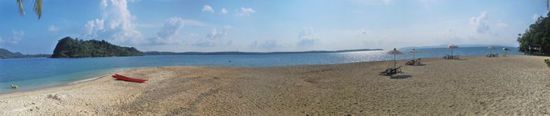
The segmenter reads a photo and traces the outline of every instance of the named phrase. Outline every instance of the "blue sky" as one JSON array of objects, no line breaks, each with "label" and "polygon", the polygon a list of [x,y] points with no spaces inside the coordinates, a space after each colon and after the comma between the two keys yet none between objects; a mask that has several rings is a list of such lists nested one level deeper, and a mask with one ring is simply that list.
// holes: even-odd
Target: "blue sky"
[{"label": "blue sky", "polygon": [[0,48],[26,53],[51,53],[58,40],[66,36],[76,37],[82,39],[100,39],[124,46],[133,46],[143,51],[174,51],[178,52],[191,51],[280,51],[325,50],[369,48],[387,48],[417,46],[432,46],[452,44],[481,44],[517,46],[516,38],[518,33],[522,33],[530,24],[534,22],[534,18],[546,14],[546,0],[44,0],[43,18],[38,20],[32,11],[32,0],[26,0],[26,16],[19,16],[16,0],[1,0],[0,6]]}]

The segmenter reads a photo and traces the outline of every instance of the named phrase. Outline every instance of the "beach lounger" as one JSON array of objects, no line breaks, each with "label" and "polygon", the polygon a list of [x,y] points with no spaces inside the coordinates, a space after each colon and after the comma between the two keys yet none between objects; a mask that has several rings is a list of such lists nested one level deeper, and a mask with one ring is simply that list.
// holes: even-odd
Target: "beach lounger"
[{"label": "beach lounger", "polygon": [[411,60],[407,62],[406,61],[406,65],[410,65],[415,66],[421,65],[421,59],[419,58],[417,59]]},{"label": "beach lounger", "polygon": [[416,60],[410,60],[405,63],[407,65],[412,65],[416,64]]},{"label": "beach lounger", "polygon": [[451,59],[451,56],[450,55],[446,55],[442,58],[447,59]]},{"label": "beach lounger", "polygon": [[498,54],[488,54],[485,56],[490,57],[498,57]]},{"label": "beach lounger", "polygon": [[401,66],[400,66],[396,68],[389,68],[382,72],[380,72],[380,75],[388,76],[392,76],[399,73],[402,73],[401,68],[400,70]]},{"label": "beach lounger", "polygon": [[447,55],[442,58],[446,59],[459,59],[459,56],[457,55]]}]

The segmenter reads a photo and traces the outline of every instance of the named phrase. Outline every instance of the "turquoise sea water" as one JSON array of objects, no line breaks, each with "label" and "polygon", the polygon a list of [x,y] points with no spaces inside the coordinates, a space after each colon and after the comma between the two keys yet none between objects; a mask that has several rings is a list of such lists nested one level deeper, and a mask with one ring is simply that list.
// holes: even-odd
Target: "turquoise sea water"
[{"label": "turquoise sea water", "polygon": [[[22,87],[16,91],[35,89],[65,84],[108,74],[125,69],[130,68],[157,66],[225,66],[248,67],[264,67],[312,64],[331,64],[373,61],[391,60],[393,56],[386,54],[386,51],[359,51],[357,52],[325,53],[308,53],[286,54],[268,54],[246,55],[239,54],[223,55],[162,55],[152,56],[120,57],[89,58],[69,59],[37,58],[6,59],[0,60],[0,93],[10,92],[13,91],[9,87],[12,82]],[[416,50],[420,52],[415,55],[420,58],[427,58],[440,57],[449,54],[449,50],[444,48],[425,48]],[[467,48],[459,48],[454,50],[455,54],[463,56],[484,56],[490,51],[485,47],[471,47]],[[411,49],[400,49],[404,54],[398,56],[398,59],[409,59],[413,56],[407,52]],[[517,48],[511,48],[511,54],[518,55],[522,53],[517,52]],[[494,52],[502,53],[501,48]]]}]

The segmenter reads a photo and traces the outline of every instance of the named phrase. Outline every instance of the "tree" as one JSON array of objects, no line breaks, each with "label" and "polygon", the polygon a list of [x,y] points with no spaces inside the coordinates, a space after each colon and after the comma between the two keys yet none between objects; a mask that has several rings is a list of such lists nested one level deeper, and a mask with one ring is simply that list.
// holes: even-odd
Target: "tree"
[{"label": "tree", "polygon": [[100,40],[90,40],[74,39],[70,37],[65,37],[59,41],[54,50],[54,52],[51,57],[54,58],[71,58],[94,57],[99,57],[122,56],[140,56],[144,54],[142,52],[132,47],[123,47],[111,44],[103,40],[99,41]]},{"label": "tree", "polygon": [[[33,9],[36,14],[38,17],[38,19],[40,19],[42,15],[42,0],[34,0],[34,9]],[[19,12],[21,15],[25,15],[24,7],[23,2],[23,0],[16,0],[19,8]]]},{"label": "tree", "polygon": [[546,17],[539,17],[535,23],[530,25],[528,29],[522,34],[518,34],[518,41],[520,44],[520,51],[530,53],[534,50],[545,55],[550,55],[550,12],[549,12]]}]

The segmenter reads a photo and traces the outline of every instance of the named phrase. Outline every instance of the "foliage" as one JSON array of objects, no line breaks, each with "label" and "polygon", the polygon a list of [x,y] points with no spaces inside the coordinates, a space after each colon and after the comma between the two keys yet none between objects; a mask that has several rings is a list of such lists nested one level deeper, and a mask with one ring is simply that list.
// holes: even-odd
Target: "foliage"
[{"label": "foliage", "polygon": [[70,37],[65,37],[59,41],[51,57],[54,58],[70,58],[93,57],[99,57],[122,56],[139,56],[144,54],[133,47],[122,47],[115,45],[109,43],[103,40],[99,41],[100,40],[84,40],[74,39]]},{"label": "foliage", "polygon": [[[38,17],[38,19],[40,19],[42,15],[42,4],[43,4],[42,0],[35,0],[34,3],[34,9],[33,9]],[[23,15],[25,14],[24,9],[23,0],[16,0],[19,10],[20,14]]]},{"label": "foliage", "polygon": [[529,50],[529,46],[533,46],[540,47],[543,52],[543,54],[549,54],[550,52],[550,18],[547,16],[550,16],[550,12],[549,12],[546,17],[539,17],[535,23],[530,25],[528,29],[523,34],[519,34],[518,40],[517,41],[519,42],[520,46],[519,50],[522,52],[528,52]]}]

